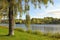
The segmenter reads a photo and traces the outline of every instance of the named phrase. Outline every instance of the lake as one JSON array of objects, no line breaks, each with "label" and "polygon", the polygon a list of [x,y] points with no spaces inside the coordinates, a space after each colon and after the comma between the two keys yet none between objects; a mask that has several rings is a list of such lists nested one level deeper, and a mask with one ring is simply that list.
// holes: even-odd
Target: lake
[{"label": "lake", "polygon": [[[43,32],[50,32],[55,33],[60,31],[60,24],[31,24],[30,27],[31,30],[36,31],[37,30]],[[15,24],[15,28],[21,28],[25,30],[27,29],[25,25],[26,24]],[[8,26],[8,24],[0,24],[0,26]]]}]

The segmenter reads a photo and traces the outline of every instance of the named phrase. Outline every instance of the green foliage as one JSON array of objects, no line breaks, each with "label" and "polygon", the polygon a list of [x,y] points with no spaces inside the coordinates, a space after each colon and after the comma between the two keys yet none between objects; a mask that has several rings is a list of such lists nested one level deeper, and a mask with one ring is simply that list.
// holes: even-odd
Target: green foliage
[{"label": "green foliage", "polygon": [[45,36],[51,37],[52,35],[52,33],[48,32],[49,33],[44,33],[44,37]]},{"label": "green foliage", "polygon": [[15,30],[22,32],[26,32],[21,28],[16,28]]},{"label": "green foliage", "polygon": [[44,22],[48,24],[52,23],[52,22],[54,18],[50,17],[45,17],[44,20]]},{"label": "green foliage", "polygon": [[59,40],[60,36],[60,33],[56,33],[51,36],[54,38],[58,38]]},{"label": "green foliage", "polygon": [[[41,6],[40,4],[45,4],[44,5],[49,3],[47,2],[53,3],[53,1],[51,0],[14,0],[10,1],[14,3],[12,4],[15,6],[17,6],[19,12],[22,13],[22,12],[27,10],[28,12],[30,8],[29,2],[30,2],[36,7],[38,5],[40,9],[40,5]],[[4,4],[0,6],[1,7],[3,8],[1,9],[7,8],[5,7],[9,6],[10,0],[0,0],[1,5],[2,4]],[[25,4],[22,4],[22,2],[25,2]],[[37,3],[38,1],[39,5]],[[24,10],[23,8],[24,5]],[[4,3],[2,3],[2,2],[3,2]]]},{"label": "green foliage", "polygon": [[25,32],[32,34],[32,30],[28,30]]},{"label": "green foliage", "polygon": [[47,36],[51,38],[55,38],[60,39],[60,33],[53,33],[53,34],[49,32],[47,33],[45,33],[44,36]]},{"label": "green foliage", "polygon": [[30,16],[28,15],[26,15],[26,19],[25,24],[27,28],[27,30],[30,30]]},{"label": "green foliage", "polygon": [[44,4],[47,4],[48,2],[48,0],[42,0]]},{"label": "green foliage", "polygon": [[41,36],[42,35],[44,34],[40,31],[34,31],[33,34]]},{"label": "green foliage", "polygon": [[[29,2],[31,1],[32,4],[36,7],[38,5],[40,9],[41,5],[39,4],[48,4],[48,1],[50,1],[52,4],[52,1],[50,0],[4,0],[0,0],[1,5],[0,6],[1,7],[0,10],[3,9],[2,11],[5,11],[3,10],[7,11],[9,11],[5,9],[9,9],[8,8],[10,1],[12,3],[11,7],[13,4],[14,8],[13,7],[14,11],[13,9],[14,13],[14,17],[18,16],[17,15],[16,13],[19,11],[21,16],[22,16],[22,13],[30,10],[30,7]],[[23,5],[22,2],[25,2]],[[37,3],[38,1],[39,5]],[[17,10],[18,8],[18,11]],[[7,15],[6,14],[6,16],[7,16]]]},{"label": "green foliage", "polygon": [[60,19],[51,17],[43,17],[45,18],[40,19],[42,18],[32,18],[31,21],[32,24],[60,24]]},{"label": "green foliage", "polygon": [[[15,23],[20,24],[25,24],[23,23],[27,24],[29,26],[30,24],[60,24],[60,19],[56,18],[48,17],[46,17],[42,19],[41,18],[37,18],[27,19],[30,20],[28,23],[25,23],[28,21],[26,20],[19,19],[15,19]],[[3,21],[7,23],[8,23],[8,20],[5,20]],[[1,17],[3,17],[3,15],[0,16]],[[2,21],[4,20],[1,20],[1,22]],[[28,18],[29,18],[29,17],[28,16]],[[28,24],[29,22],[29,25]],[[2,23],[3,23],[3,22],[2,22]]]}]

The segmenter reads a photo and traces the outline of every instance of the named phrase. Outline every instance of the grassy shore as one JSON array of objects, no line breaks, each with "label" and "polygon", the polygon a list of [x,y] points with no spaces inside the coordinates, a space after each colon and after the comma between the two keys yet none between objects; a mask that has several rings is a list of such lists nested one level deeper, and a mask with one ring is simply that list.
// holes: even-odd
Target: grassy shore
[{"label": "grassy shore", "polygon": [[59,38],[52,37],[50,34],[50,36],[46,35],[43,35],[41,32],[39,35],[39,32],[33,32],[33,33],[30,31],[27,32],[20,29],[15,29],[14,32],[15,30],[15,35],[13,36],[6,36],[8,33],[8,28],[4,27],[0,27],[0,40],[59,40]]}]

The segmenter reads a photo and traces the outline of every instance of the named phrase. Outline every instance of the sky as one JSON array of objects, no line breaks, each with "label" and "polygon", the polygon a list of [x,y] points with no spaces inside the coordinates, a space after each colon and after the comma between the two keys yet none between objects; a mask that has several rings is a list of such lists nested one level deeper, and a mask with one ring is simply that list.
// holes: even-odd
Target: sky
[{"label": "sky", "polygon": [[[32,6],[30,6],[30,11],[29,12],[30,18],[38,18],[51,17],[56,18],[60,18],[60,0],[52,0],[54,1],[54,5],[53,5],[49,3],[48,2],[48,7],[46,9],[44,5],[41,5],[41,9],[37,8],[36,9]],[[23,14],[22,17],[22,19],[25,19],[26,15],[27,14]],[[31,3],[30,5],[32,5]]]}]

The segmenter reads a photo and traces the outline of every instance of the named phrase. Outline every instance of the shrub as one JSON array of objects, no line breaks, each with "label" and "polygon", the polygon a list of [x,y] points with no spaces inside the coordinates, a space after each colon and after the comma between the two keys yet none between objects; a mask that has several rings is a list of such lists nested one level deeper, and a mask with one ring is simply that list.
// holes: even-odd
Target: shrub
[{"label": "shrub", "polygon": [[60,38],[60,33],[55,33],[55,34],[51,36],[55,38]]},{"label": "shrub", "polygon": [[49,36],[49,37],[53,35],[49,32],[47,33],[45,33],[44,36]]},{"label": "shrub", "polygon": [[15,30],[22,32],[26,32],[21,28],[16,28]]},{"label": "shrub", "polygon": [[30,33],[32,34],[32,30],[28,30],[25,32]]},{"label": "shrub", "polygon": [[33,34],[38,35],[42,35],[44,34],[40,31],[34,31]]},{"label": "shrub", "polygon": [[44,36],[51,37],[51,38],[55,38],[59,39],[60,37],[60,33],[57,33],[53,34],[49,32],[47,33],[45,33]]}]

